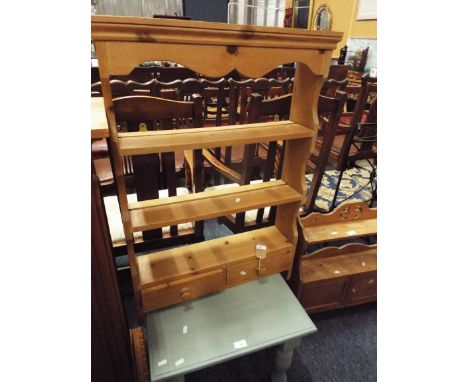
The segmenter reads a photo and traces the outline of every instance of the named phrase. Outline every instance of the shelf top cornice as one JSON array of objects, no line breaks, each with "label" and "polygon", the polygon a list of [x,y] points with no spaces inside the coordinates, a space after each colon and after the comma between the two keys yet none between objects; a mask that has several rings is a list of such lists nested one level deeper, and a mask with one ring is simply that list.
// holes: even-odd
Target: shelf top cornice
[{"label": "shelf top cornice", "polygon": [[327,50],[334,49],[343,36],[342,32],[321,31],[275,27],[255,26],[195,21],[116,16],[92,16],[92,38],[96,41],[118,41],[141,42],[172,43],[218,45],[248,46],[278,48],[292,47],[300,49],[322,49]]}]

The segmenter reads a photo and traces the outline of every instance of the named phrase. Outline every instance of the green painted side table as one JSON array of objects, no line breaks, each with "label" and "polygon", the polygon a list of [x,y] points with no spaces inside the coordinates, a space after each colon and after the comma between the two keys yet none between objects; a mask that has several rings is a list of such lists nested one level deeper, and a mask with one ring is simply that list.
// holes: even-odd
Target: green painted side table
[{"label": "green painted side table", "polygon": [[315,326],[281,276],[277,274],[263,279],[254,281],[213,294],[147,314],[145,327],[148,349],[151,381],[169,380],[174,381],[183,381],[186,374],[216,364],[276,345],[275,368],[271,376],[273,382],[287,381],[285,373],[291,364],[294,348],[299,345],[301,337],[318,331]]}]

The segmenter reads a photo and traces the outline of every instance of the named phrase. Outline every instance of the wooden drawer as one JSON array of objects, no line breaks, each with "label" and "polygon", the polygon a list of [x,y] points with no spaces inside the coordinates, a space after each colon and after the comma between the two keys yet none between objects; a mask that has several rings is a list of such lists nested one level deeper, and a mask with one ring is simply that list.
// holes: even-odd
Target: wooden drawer
[{"label": "wooden drawer", "polygon": [[144,289],[141,291],[143,307],[144,312],[147,312],[164,307],[202,296],[206,294],[224,289],[224,272],[222,268],[214,271],[208,272],[194,276],[185,278],[164,284]]},{"label": "wooden drawer", "polygon": [[372,271],[359,274],[353,275],[350,288],[348,294],[349,301],[352,303],[359,303],[374,300],[377,295],[377,271]]},{"label": "wooden drawer", "polygon": [[227,278],[226,285],[230,287],[244,282],[254,280],[269,275],[289,270],[290,265],[292,261],[292,252],[289,250],[283,254],[267,255],[267,258],[261,261],[261,266],[262,270],[259,274],[258,270],[257,272],[258,260],[254,255],[251,260],[236,264],[227,266]]}]

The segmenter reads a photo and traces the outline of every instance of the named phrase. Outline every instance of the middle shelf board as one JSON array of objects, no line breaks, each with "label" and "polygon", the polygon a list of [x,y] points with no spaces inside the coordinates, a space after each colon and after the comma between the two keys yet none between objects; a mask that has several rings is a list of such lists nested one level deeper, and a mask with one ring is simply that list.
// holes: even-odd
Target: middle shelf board
[{"label": "middle shelf board", "polygon": [[194,128],[174,130],[149,131],[145,132],[118,133],[119,139],[120,154],[124,156],[131,155],[140,155],[161,152],[169,152],[202,148],[231,146],[263,142],[309,138],[313,136],[312,130],[290,121],[278,121],[274,122],[199,128]]},{"label": "middle shelf board", "polygon": [[137,260],[141,287],[145,288],[179,279],[189,275],[193,275],[248,260],[255,259],[256,244],[261,243],[267,245],[267,256],[273,256],[288,253],[293,256],[294,245],[274,226],[263,228],[190,245],[137,256]]},{"label": "middle shelf board", "polygon": [[282,180],[273,181],[251,184],[223,190],[214,190],[167,198],[151,200],[133,203],[129,203],[130,221],[130,228],[132,232],[144,231],[161,227],[208,219],[258,208],[295,202],[302,200],[302,195]]}]

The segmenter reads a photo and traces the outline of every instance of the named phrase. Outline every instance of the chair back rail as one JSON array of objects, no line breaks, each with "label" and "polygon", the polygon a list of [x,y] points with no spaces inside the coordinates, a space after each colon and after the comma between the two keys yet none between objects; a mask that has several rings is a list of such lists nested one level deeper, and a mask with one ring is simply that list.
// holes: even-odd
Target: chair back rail
[{"label": "chair back rail", "polygon": [[323,84],[321,90],[321,95],[323,95],[331,97],[335,96],[335,95],[337,91],[344,91],[345,93],[348,81],[345,77],[345,79],[338,81],[334,79],[326,79]]}]

